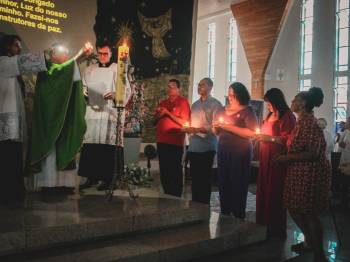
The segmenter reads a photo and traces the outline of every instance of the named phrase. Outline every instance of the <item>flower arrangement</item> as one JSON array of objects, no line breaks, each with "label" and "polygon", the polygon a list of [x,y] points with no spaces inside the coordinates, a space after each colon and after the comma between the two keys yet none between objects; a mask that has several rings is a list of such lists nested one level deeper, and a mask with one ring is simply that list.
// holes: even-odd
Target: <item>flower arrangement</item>
[{"label": "flower arrangement", "polygon": [[137,164],[132,163],[124,166],[124,176],[128,183],[133,185],[140,186],[150,187],[151,185],[152,179],[148,173],[148,172],[147,168],[141,167]]},{"label": "flower arrangement", "polygon": [[141,137],[142,129],[144,125],[144,118],[146,111],[145,101],[144,96],[144,84],[133,80],[131,81],[132,85],[133,94],[129,102],[126,106],[126,113],[124,131],[124,137]]},{"label": "flower arrangement", "polygon": [[129,164],[124,166],[124,171],[122,175],[119,180],[119,188],[128,190],[129,194],[130,197],[134,199],[138,197],[138,195],[135,195],[133,191],[136,187],[150,187],[151,185],[153,180],[151,176],[149,171],[145,168],[141,167],[137,164]]}]

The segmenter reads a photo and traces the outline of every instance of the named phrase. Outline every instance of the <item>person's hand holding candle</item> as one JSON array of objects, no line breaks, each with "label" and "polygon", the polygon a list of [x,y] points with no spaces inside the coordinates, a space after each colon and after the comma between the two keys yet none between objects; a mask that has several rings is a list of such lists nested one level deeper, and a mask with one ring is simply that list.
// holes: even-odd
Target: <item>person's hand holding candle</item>
[{"label": "person's hand holding candle", "polygon": [[92,54],[94,48],[93,47],[92,45],[89,41],[85,43],[83,47],[83,51],[86,57],[87,56],[88,56]]},{"label": "person's hand holding candle", "polygon": [[84,45],[74,57],[73,59],[78,61],[77,62],[79,63],[85,58],[91,55],[93,51],[93,47],[91,43],[90,42],[86,42]]},{"label": "person's hand holding candle", "polygon": [[223,117],[221,116],[215,121],[213,121],[213,127],[218,128],[222,127],[225,123],[225,121]]},{"label": "person's hand holding candle", "polygon": [[264,134],[262,134],[260,128],[256,128],[255,131],[255,139],[259,141],[266,142],[276,142],[276,138],[272,136]]},{"label": "person's hand holding candle", "polygon": [[160,117],[162,117],[170,113],[169,112],[165,107],[158,107],[157,111]]},{"label": "person's hand holding candle", "polygon": [[187,133],[192,133],[190,132],[192,128],[193,127],[191,127],[189,122],[187,120],[183,125],[181,129],[181,131]]},{"label": "person's hand holding candle", "polygon": [[216,133],[217,135],[226,124],[223,116],[218,117],[214,122],[213,120],[212,127],[212,132]]}]

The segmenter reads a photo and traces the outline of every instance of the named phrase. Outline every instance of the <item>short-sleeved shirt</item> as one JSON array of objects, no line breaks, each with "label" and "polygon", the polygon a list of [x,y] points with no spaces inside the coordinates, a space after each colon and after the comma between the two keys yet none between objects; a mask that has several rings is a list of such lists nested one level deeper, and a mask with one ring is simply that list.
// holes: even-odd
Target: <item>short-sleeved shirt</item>
[{"label": "short-sleeved shirt", "polygon": [[202,127],[206,129],[208,133],[200,133],[192,134],[189,139],[189,152],[197,152],[199,153],[217,150],[217,139],[216,135],[211,132],[211,128],[214,117],[218,112],[222,110],[222,104],[216,99],[210,96],[204,102],[200,99],[193,104],[191,108],[191,126],[198,128]]},{"label": "short-sleeved shirt", "polygon": [[[174,121],[168,116],[164,116],[160,118],[157,124],[156,138],[158,143],[162,143],[176,145],[184,145],[185,134],[181,130],[182,126]],[[180,118],[186,121],[189,121],[190,115],[190,107],[188,102],[186,98],[182,96],[178,96],[173,102],[168,99],[162,100],[159,104],[160,107],[164,107],[171,113],[175,116]]]},{"label": "short-sleeved shirt", "polygon": [[[254,131],[258,127],[258,123],[257,118],[252,108],[249,106],[231,115],[227,115],[225,110],[216,117],[223,117],[225,122],[232,125],[242,128],[247,128]],[[219,148],[228,148],[232,151],[243,153],[250,151],[252,146],[250,139],[246,138],[240,136],[224,130],[219,133]]]}]

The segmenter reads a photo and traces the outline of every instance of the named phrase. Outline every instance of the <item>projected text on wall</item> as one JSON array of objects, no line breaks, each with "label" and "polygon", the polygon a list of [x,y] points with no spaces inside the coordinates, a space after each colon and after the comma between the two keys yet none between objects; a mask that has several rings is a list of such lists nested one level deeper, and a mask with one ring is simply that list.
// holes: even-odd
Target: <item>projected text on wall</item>
[{"label": "projected text on wall", "polygon": [[32,0],[19,0],[15,1],[9,0],[0,0],[0,21],[3,21],[31,28],[34,28],[48,32],[55,33],[62,33],[63,28],[61,22],[68,18],[68,14],[61,10],[57,10],[54,1]]}]

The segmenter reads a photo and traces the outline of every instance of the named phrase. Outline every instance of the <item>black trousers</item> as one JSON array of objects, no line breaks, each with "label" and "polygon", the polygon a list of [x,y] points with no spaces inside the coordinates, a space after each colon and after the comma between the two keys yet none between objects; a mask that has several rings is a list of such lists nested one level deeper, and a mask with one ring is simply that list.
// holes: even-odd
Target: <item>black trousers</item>
[{"label": "black trousers", "polygon": [[104,181],[107,185],[111,183],[115,168],[116,146],[112,145],[100,144],[84,144],[82,148],[80,157],[78,173],[79,176],[86,177],[92,181]]},{"label": "black trousers", "polygon": [[194,152],[189,152],[190,169],[190,173],[192,180],[192,201],[200,202],[206,204],[210,204],[212,169],[214,157],[216,152],[214,151],[209,151],[205,152],[200,152],[202,153]]},{"label": "black trousers", "polygon": [[165,194],[173,195],[179,197],[181,197],[183,189],[183,176],[182,163],[183,147],[181,146],[174,145],[161,143],[157,143],[157,147],[159,162],[160,174],[160,178],[163,189]]},{"label": "black trousers", "polygon": [[0,198],[0,204],[10,204],[13,202],[22,201],[24,198],[25,186],[24,188],[23,165],[23,158],[22,143],[7,140],[5,141],[0,141],[0,165],[1,169]]}]

